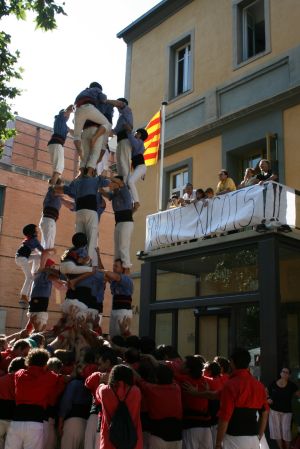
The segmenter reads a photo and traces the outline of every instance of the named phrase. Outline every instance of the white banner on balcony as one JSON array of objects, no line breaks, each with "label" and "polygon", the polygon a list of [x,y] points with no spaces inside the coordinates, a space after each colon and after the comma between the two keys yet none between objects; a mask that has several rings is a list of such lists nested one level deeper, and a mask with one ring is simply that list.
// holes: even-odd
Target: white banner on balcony
[{"label": "white banner on balcony", "polygon": [[270,182],[262,185],[256,185],[212,198],[206,202],[200,201],[186,206],[168,210],[147,216],[146,221],[146,241],[145,248],[147,252],[169,244],[203,237],[212,233],[222,233],[264,223],[274,223],[274,226],[284,223],[294,228],[296,219],[295,190],[283,185],[274,182]]}]

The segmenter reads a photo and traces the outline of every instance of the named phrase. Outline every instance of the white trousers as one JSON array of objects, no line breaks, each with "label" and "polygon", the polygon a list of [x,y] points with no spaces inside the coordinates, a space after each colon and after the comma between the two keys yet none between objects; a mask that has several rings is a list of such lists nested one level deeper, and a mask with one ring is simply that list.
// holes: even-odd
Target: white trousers
[{"label": "white trousers", "polygon": [[129,175],[128,179],[128,183],[134,203],[139,202],[139,197],[137,189],[135,184],[138,181],[146,174],[146,166],[145,164],[141,164],[136,167],[133,172]]},{"label": "white trousers", "polygon": [[183,449],[213,449],[213,446],[211,430],[210,428],[203,428],[197,427],[199,428],[194,428],[183,430]]},{"label": "white trousers", "polygon": [[116,335],[120,335],[120,330],[119,321],[121,322],[125,316],[131,319],[132,319],[132,310],[130,309],[121,309],[119,310],[112,310],[111,313],[110,319],[109,332],[110,338],[111,338]]},{"label": "white trousers", "polygon": [[5,445],[5,449],[43,449],[44,434],[43,423],[35,422],[22,422],[12,421],[7,434]]},{"label": "white trousers", "polygon": [[86,234],[88,242],[88,253],[92,261],[92,266],[98,266],[98,261],[97,254],[95,248],[97,247],[98,239],[98,217],[97,212],[92,210],[86,209],[81,209],[76,212],[76,232],[82,232]]},{"label": "white trousers", "polygon": [[57,173],[62,174],[64,170],[64,146],[58,143],[52,143],[54,144],[49,144],[47,148],[49,153],[53,168],[53,172]]},{"label": "white trousers", "polygon": [[257,436],[234,436],[226,434],[223,441],[223,449],[260,449],[260,442]]},{"label": "white trousers", "polygon": [[285,413],[276,411],[271,409],[269,416],[269,421],[270,439],[282,440],[281,439],[288,442],[292,440],[291,427],[292,413]]},{"label": "white trousers", "polygon": [[105,127],[107,131],[110,131],[111,125],[107,119],[94,105],[90,104],[85,104],[76,109],[74,116],[74,140],[81,140],[81,133],[83,129],[84,124],[86,120],[90,120]]},{"label": "white trousers", "polygon": [[0,420],[0,449],[4,449],[6,435],[8,431],[10,424],[11,421],[5,420]]},{"label": "white trousers", "polygon": [[115,259],[121,259],[123,264],[123,268],[130,268],[132,265],[130,259],[130,254],[131,238],[133,230],[133,226],[134,226],[133,222],[127,221],[129,222],[120,222],[116,224],[114,233],[115,255]]},{"label": "white trousers", "polygon": [[85,430],[87,421],[82,418],[74,417],[67,419],[64,423],[63,430],[63,434],[61,440],[61,449],[84,449],[84,444]]},{"label": "white trousers", "polygon": [[91,414],[88,419],[85,431],[84,448],[85,449],[99,449],[100,445],[100,433],[97,433],[98,419],[98,415],[96,414]]},{"label": "white trousers", "polygon": [[90,127],[83,130],[81,139],[82,141],[83,158],[80,162],[80,167],[82,168],[87,167],[96,168],[98,160],[100,156],[101,150],[103,145],[104,135],[100,136],[97,140],[92,151],[90,147],[90,143],[91,139],[96,132],[98,128],[96,127]]},{"label": "white trousers", "polygon": [[130,143],[128,139],[124,139],[117,143],[116,156],[117,172],[119,176],[123,176],[123,180],[126,184],[130,173],[131,166],[131,162],[132,148]]},{"label": "white trousers", "polygon": [[92,267],[84,265],[76,265],[74,262],[70,261],[60,262],[60,272],[63,274],[82,274],[90,272],[92,272]]},{"label": "white trousers", "polygon": [[54,248],[55,244],[56,230],[56,221],[52,218],[46,217],[42,217],[39,224],[39,227],[41,231],[41,244],[44,248],[45,249]]},{"label": "white trousers", "polygon": [[38,270],[40,262],[40,258],[41,258],[40,254],[32,254],[28,257],[30,258],[22,257],[15,257],[15,261],[17,265],[21,268],[24,273],[25,276],[25,280],[20,293],[23,295],[29,296],[34,278],[33,274]]},{"label": "white trousers", "polygon": [[182,441],[166,441],[156,436],[150,434],[149,437],[149,448],[152,449],[181,449],[182,447]]},{"label": "white trousers", "polygon": [[44,420],[44,434],[45,432],[44,439],[44,449],[56,449],[57,447],[57,433],[55,427],[55,419],[53,418],[49,418],[47,423]]}]

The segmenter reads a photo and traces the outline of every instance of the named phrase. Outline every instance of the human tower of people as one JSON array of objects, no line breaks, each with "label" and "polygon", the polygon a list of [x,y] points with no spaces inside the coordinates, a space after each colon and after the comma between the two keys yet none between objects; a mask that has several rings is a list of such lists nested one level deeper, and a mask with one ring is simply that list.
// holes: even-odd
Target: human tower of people
[{"label": "human tower of people", "polygon": [[[44,202],[40,226],[42,239],[39,243],[36,224],[27,224],[23,230],[25,238],[16,255],[16,263],[26,274],[20,300],[23,309],[29,304],[28,319],[25,329],[13,335],[0,337],[0,449],[221,449],[268,449],[264,435],[270,402],[274,410],[272,437],[278,440],[278,447],[288,449],[290,440],[289,421],[281,416],[280,403],[282,396],[277,383],[269,389],[269,400],[264,386],[251,375],[248,369],[251,357],[246,349],[235,349],[229,360],[219,356],[207,363],[201,355],[186,356],[184,361],[172,346],[157,346],[149,336],[139,337],[130,334],[132,282],[130,278],[130,239],[133,227],[132,214],[139,206],[139,199],[135,184],[146,172],[143,156],[146,131],[140,128],[134,135],[132,114],[126,99],[108,100],[99,84],[94,82],[75,98],[74,141],[80,160],[80,173],[69,185],[63,184],[61,178],[64,167],[64,155],[63,146],[69,130],[67,124],[74,105],[61,111],[55,118],[54,131],[48,146],[53,164],[53,172]],[[98,246],[98,226],[100,217],[105,207],[103,195],[111,200],[115,216],[115,259],[112,272],[103,269]],[[76,232],[72,238],[72,246],[63,255],[58,268],[50,257],[55,251],[56,224],[62,204],[76,213]],[[96,174],[97,163],[103,157],[110,133],[117,134],[118,144],[116,153],[117,175],[109,179]],[[66,291],[66,298],[62,307],[62,317],[52,329],[46,330],[48,305],[52,286]],[[109,339],[101,336],[100,323],[105,283],[109,281],[113,299]],[[288,380],[288,375],[282,373],[282,381],[290,398],[296,391]],[[118,108],[119,116],[116,126],[112,131],[112,115],[114,106]]]},{"label": "human tower of people", "polygon": [[[33,224],[26,225],[23,230],[25,238],[16,253],[16,263],[24,271],[25,281],[21,291],[20,303],[23,307],[29,305],[27,330],[37,332],[45,330],[47,322],[47,309],[52,286],[61,289],[67,289],[66,298],[62,307],[65,316],[77,326],[87,322],[94,331],[101,325],[101,320],[105,283],[109,281],[113,298],[110,331],[111,336],[119,333],[119,321],[125,319],[129,322],[131,315],[132,282],[129,276],[130,266],[130,245],[133,228],[133,214],[140,206],[136,182],[147,173],[144,158],[144,141],[148,135],[146,129],[139,129],[133,134],[133,116],[126,99],[108,100],[99,83],[94,82],[76,97],[74,106],[69,106],[55,117],[53,134],[48,144],[48,148],[53,166],[53,172],[43,204],[42,215],[40,222],[41,242],[37,239],[37,226]],[[105,208],[104,196],[111,201],[116,223],[114,232],[115,248],[115,262],[112,271],[105,271],[100,258],[98,229],[101,215]],[[62,204],[76,214],[76,233],[72,238],[72,247],[65,252],[57,270],[53,260],[48,257],[55,252],[56,226]],[[68,133],[73,134],[74,144],[79,156],[80,163],[78,176],[68,185],[63,184],[61,177],[64,169],[64,146]],[[107,178],[97,172],[97,166],[107,151],[109,136],[117,135],[116,163],[117,167],[117,176]],[[115,128],[111,129],[114,106],[119,109],[119,116]],[[74,109],[74,130],[69,129],[67,123]]]}]

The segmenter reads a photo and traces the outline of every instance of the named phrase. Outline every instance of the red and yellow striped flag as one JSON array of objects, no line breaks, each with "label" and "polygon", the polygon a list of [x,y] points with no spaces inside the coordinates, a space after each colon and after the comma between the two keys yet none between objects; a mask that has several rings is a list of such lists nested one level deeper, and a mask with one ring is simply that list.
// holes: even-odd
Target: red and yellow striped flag
[{"label": "red and yellow striped flag", "polygon": [[160,109],[152,118],[148,124],[145,129],[147,130],[148,134],[148,138],[144,141],[145,148],[144,157],[146,166],[155,165],[157,162],[160,143],[161,118],[161,114]]}]

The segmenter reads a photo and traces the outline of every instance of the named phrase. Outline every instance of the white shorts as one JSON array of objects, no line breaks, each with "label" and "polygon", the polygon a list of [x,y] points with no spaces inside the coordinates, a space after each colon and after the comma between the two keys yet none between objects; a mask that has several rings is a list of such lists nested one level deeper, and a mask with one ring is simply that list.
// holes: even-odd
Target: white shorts
[{"label": "white shorts", "polygon": [[88,307],[83,303],[76,299],[66,299],[62,305],[61,308],[63,313],[66,314],[71,315],[74,320],[79,321],[85,321],[87,316],[88,311]]},{"label": "white shorts", "polygon": [[270,437],[271,439],[288,441],[288,442],[292,440],[291,427],[292,413],[286,413],[275,411],[271,409],[269,415],[269,423]]},{"label": "white shorts", "polygon": [[49,144],[47,148],[50,155],[51,160],[53,167],[53,172],[57,173],[62,174],[64,170],[64,149],[62,145],[58,143],[52,143],[54,144]]},{"label": "white shorts", "polygon": [[85,265],[76,265],[74,262],[70,261],[60,262],[60,272],[63,274],[80,274],[89,273],[93,271],[93,268],[89,266]]},{"label": "white shorts", "polygon": [[226,434],[223,441],[223,449],[260,449],[260,442],[258,436],[234,436]]},{"label": "white shorts", "polygon": [[46,325],[48,321],[48,312],[27,312],[27,317],[32,321],[34,320],[36,324],[42,327]]}]

